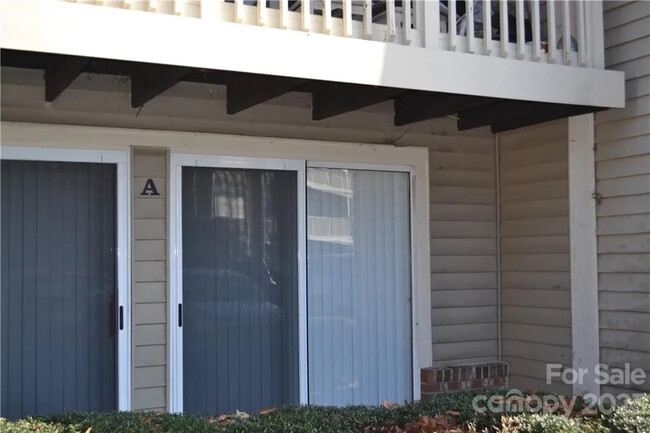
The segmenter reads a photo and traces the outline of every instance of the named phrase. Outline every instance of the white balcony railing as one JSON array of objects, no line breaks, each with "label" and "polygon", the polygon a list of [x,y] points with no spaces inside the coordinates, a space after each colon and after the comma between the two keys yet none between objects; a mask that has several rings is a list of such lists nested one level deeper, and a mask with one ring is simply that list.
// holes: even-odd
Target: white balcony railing
[{"label": "white balcony railing", "polygon": [[602,46],[594,42],[602,38],[602,29],[594,19],[602,19],[600,2],[585,0],[413,0],[409,1],[395,0],[378,1],[373,0],[205,0],[73,0],[73,2],[156,13],[291,30],[326,34],[331,36],[365,39],[389,43],[535,62],[597,68],[602,68]]}]

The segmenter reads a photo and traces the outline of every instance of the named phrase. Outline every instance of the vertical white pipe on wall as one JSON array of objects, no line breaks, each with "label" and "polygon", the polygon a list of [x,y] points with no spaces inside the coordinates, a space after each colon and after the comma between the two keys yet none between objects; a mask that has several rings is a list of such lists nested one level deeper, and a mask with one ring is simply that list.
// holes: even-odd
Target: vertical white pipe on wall
[{"label": "vertical white pipe on wall", "polygon": [[501,208],[500,185],[500,134],[495,134],[495,160],[496,182],[496,219],[497,255],[497,337],[498,361],[502,360],[502,328],[501,324],[502,310],[501,294],[502,290],[501,275]]}]

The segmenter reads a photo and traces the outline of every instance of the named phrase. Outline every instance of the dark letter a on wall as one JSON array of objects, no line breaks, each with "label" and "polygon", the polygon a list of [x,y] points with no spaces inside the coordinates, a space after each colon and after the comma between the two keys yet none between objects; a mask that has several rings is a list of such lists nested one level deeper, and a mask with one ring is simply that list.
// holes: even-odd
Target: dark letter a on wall
[{"label": "dark letter a on wall", "polygon": [[160,194],[157,189],[153,181],[153,179],[147,179],[143,191],[142,189],[141,195],[150,196],[159,196]]}]

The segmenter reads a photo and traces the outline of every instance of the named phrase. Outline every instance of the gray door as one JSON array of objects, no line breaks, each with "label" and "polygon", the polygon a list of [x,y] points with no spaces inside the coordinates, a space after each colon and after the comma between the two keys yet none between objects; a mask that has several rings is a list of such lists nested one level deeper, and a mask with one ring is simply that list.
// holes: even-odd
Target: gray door
[{"label": "gray door", "polygon": [[183,406],[186,413],[218,415],[238,410],[249,412],[298,402],[298,297],[296,172],[184,167],[182,173],[183,291]]},{"label": "gray door", "polygon": [[68,411],[107,411],[116,409],[116,263],[115,256],[116,234],[116,167],[110,164],[17,161],[3,160],[1,164],[1,333],[1,416],[11,418]]}]

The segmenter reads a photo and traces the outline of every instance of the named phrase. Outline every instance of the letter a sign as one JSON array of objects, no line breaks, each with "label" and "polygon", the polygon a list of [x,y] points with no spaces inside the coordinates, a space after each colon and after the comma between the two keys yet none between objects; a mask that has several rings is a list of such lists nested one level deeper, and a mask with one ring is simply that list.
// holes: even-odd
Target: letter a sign
[{"label": "letter a sign", "polygon": [[144,188],[141,193],[141,195],[146,196],[159,196],[160,194],[157,189],[153,180],[154,179],[147,179]]}]

